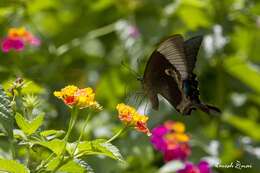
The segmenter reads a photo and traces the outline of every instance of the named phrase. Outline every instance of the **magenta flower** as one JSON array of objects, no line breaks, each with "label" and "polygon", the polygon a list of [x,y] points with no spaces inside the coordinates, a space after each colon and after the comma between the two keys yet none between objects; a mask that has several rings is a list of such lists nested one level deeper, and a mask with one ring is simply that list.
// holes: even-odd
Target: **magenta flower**
[{"label": "magenta flower", "polygon": [[176,146],[176,148],[166,150],[164,153],[164,158],[165,162],[167,162],[173,160],[186,160],[189,155],[191,154],[191,150],[188,144],[186,143],[182,143],[184,144],[180,144]]},{"label": "magenta flower", "polygon": [[9,38],[5,38],[2,42],[2,43],[1,47],[3,52],[6,52],[4,53],[11,51],[9,50],[14,49],[16,51],[22,51],[24,48],[24,42],[20,39],[19,38],[13,39]]},{"label": "magenta flower", "polygon": [[2,50],[4,53],[8,52],[12,49],[14,49],[16,51],[20,51],[24,50],[25,45],[39,46],[41,43],[40,39],[34,36],[31,32],[27,31],[24,27],[19,27],[21,28],[10,28],[8,31],[7,37],[2,41],[2,46],[1,44]]},{"label": "magenta flower", "polygon": [[186,160],[189,155],[191,154],[191,150],[189,144],[188,146],[189,137],[188,135],[184,133],[185,129],[184,123],[171,121],[167,121],[162,125],[160,125],[156,127],[152,130],[151,142],[156,150],[161,151],[159,152],[163,153],[165,162],[167,162],[173,160]]},{"label": "magenta flower", "polygon": [[152,131],[151,141],[156,150],[163,152],[165,152],[167,149],[167,144],[165,140],[163,139],[163,135],[167,134],[169,131],[165,126],[161,125],[159,126],[154,128]]},{"label": "magenta flower", "polygon": [[201,161],[198,165],[194,165],[193,163],[188,162],[186,163],[184,168],[177,171],[177,173],[212,173],[212,171],[209,165],[206,161]]}]

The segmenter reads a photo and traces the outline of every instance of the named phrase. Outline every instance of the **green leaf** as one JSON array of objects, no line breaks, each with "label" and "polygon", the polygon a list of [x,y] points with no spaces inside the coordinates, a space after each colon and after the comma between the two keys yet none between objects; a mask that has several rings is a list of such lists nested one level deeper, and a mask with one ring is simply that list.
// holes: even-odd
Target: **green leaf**
[{"label": "green leaf", "polygon": [[94,171],[90,166],[90,165],[83,160],[79,159],[74,159],[74,162],[81,166],[83,168],[88,172],[86,173],[94,173]]},{"label": "green leaf", "polygon": [[11,107],[11,103],[9,99],[3,89],[1,85],[0,86],[0,128],[2,125],[4,132],[8,135],[6,136],[12,137],[13,135],[13,123],[14,119],[13,119]]},{"label": "green leaf", "polygon": [[[71,160],[67,160],[67,163],[66,163],[58,169],[58,171],[70,173],[94,173],[93,169],[84,161],[79,159],[73,159],[75,160],[69,159]],[[49,171],[51,171],[57,167],[59,163],[59,159],[57,158],[55,158],[48,164],[47,169]],[[67,158],[65,158],[65,163],[66,161]]]},{"label": "green leaf", "polygon": [[247,119],[249,118],[244,118],[237,116],[226,113],[225,113],[223,117],[224,121],[225,121],[246,134],[256,140],[260,140],[260,128],[259,123],[258,123],[253,120]]},{"label": "green leaf", "polygon": [[43,131],[39,134],[42,136],[46,138],[48,139],[46,140],[51,140],[55,138],[59,137],[65,134],[66,133],[62,130],[46,130],[44,131]]},{"label": "green leaf", "polygon": [[259,85],[260,81],[260,69],[247,62],[246,60],[238,57],[229,57],[231,58],[226,58],[224,62],[225,68],[230,74],[238,79],[254,90],[260,93],[260,89]]},{"label": "green leaf", "polygon": [[16,112],[15,118],[16,122],[19,127],[25,134],[30,135],[34,133],[42,124],[44,119],[44,114],[41,114],[36,117],[36,118],[31,121],[26,120],[21,114],[17,113]]},{"label": "green leaf", "polygon": [[51,9],[49,8],[54,8],[60,5],[58,0],[45,0],[44,2],[40,0],[35,0],[29,3],[28,4],[28,12],[32,15],[42,10]]},{"label": "green leaf", "polygon": [[[180,7],[177,12],[178,15],[187,26],[187,28],[194,30],[200,27],[206,27],[210,26],[211,22],[210,19],[207,14],[207,10],[206,8],[202,8],[199,6],[204,6],[201,4],[196,4],[196,6],[191,4],[187,4],[183,3]],[[190,16],[192,16],[192,20],[190,20]],[[197,5],[198,7],[196,7]]]},{"label": "green leaf", "polygon": [[14,160],[8,160],[0,159],[0,172],[2,171],[12,173],[29,173],[30,171],[23,165]]},{"label": "green leaf", "polygon": [[55,139],[51,141],[37,142],[35,142],[34,145],[39,145],[45,147],[49,149],[58,156],[60,156],[62,153],[65,146],[65,142],[63,140],[57,139]]},{"label": "green leaf", "polygon": [[81,142],[78,146],[78,151],[79,156],[86,155],[94,155],[92,154],[100,155],[104,155],[116,160],[123,161],[123,158],[119,151],[117,147],[116,147],[110,143],[106,143],[105,140],[101,139],[96,139],[98,140],[90,141],[85,141]]},{"label": "green leaf", "polygon": [[92,6],[91,6],[93,10],[98,11],[104,10],[105,9],[113,5],[114,1],[112,0],[99,0],[94,3],[92,3]]},{"label": "green leaf", "polygon": [[26,135],[22,130],[18,129],[14,129],[13,132],[15,138],[21,140],[26,140],[27,139]]}]

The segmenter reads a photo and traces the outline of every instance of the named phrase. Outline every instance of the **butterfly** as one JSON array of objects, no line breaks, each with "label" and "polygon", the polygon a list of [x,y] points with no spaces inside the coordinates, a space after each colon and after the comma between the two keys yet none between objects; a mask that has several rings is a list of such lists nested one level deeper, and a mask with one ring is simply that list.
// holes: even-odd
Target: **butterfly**
[{"label": "butterfly", "polygon": [[202,36],[196,36],[184,41],[184,38],[179,34],[168,37],[167,39],[160,43],[156,50],[154,50],[149,59],[146,65],[143,77],[142,78],[142,83],[145,94],[147,95],[152,105],[152,109],[158,110],[159,104],[158,93],[162,96],[180,113],[184,115],[190,115],[193,110],[199,109],[209,114],[216,112],[220,113],[220,110],[216,107],[201,102],[199,95],[198,82],[195,75],[193,71],[194,70],[197,57],[203,38]]}]

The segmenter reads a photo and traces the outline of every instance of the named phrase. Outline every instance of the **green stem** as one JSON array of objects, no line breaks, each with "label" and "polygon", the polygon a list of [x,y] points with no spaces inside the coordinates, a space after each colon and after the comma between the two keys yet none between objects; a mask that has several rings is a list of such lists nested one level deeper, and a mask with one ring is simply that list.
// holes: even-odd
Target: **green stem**
[{"label": "green stem", "polygon": [[[97,38],[110,33],[115,31],[115,24],[117,23],[113,23],[108,25],[107,25],[97,29],[90,31],[86,36],[86,38],[90,40],[93,39]],[[57,46],[56,52],[57,56],[60,56],[65,53],[69,50],[76,47],[81,45],[83,41],[83,39],[81,38],[75,38],[73,40],[58,47]]]},{"label": "green stem", "polygon": [[[12,135],[8,135],[8,140],[10,144],[11,155],[13,160],[15,160],[16,156],[15,145],[15,139],[13,133],[13,129],[11,129],[11,132],[8,132]],[[16,97],[14,93],[11,103],[13,104],[12,106],[12,110],[14,114],[16,111],[16,104],[15,99]]]},{"label": "green stem", "polygon": [[88,38],[91,39],[99,37],[110,33],[114,31],[115,31],[115,24],[117,23],[113,23],[108,25],[107,25],[103,27],[90,31],[87,35]]},{"label": "green stem", "polygon": [[15,143],[13,137],[9,137],[10,147],[12,159],[15,160],[16,156],[15,147]]},{"label": "green stem", "polygon": [[52,173],[54,173],[64,164],[63,161],[64,163],[64,158],[66,150],[66,146],[68,142],[69,137],[74,126],[77,119],[78,113],[78,109],[75,107],[73,107],[71,111],[71,116],[69,124],[68,130],[63,140],[64,140],[65,144],[61,155],[62,156],[60,160],[58,165],[53,169]]},{"label": "green stem", "polygon": [[69,124],[68,130],[64,138],[64,139],[67,144],[68,140],[68,139],[74,126],[77,119],[78,111],[78,109],[76,108],[72,108],[70,121]]},{"label": "green stem", "polygon": [[27,151],[26,156],[26,158],[25,163],[27,167],[29,167],[30,157],[30,147],[29,144],[26,148],[26,153]]},{"label": "green stem", "polygon": [[76,145],[72,154],[73,155],[74,155],[79,144],[82,138],[87,126],[89,120],[91,116],[91,112],[89,112],[84,122],[84,124],[83,129],[82,129],[79,137],[77,141]]},{"label": "green stem", "polygon": [[79,137],[78,142],[78,144],[81,140],[85,131],[89,120],[91,116],[91,112],[90,114],[89,112],[85,120],[84,125]]},{"label": "green stem", "polygon": [[49,155],[47,159],[42,162],[38,168],[36,168],[35,173],[39,173],[43,171],[43,170],[51,159],[54,155],[54,153],[53,153]]},{"label": "green stem", "polygon": [[112,142],[114,140],[119,136],[129,127],[127,123],[124,127],[125,128],[120,129],[117,133],[108,140],[107,139],[106,143]]},{"label": "green stem", "polygon": [[82,130],[78,139],[75,147],[71,157],[70,157],[66,159],[61,161],[60,164],[56,167],[56,171],[57,170],[62,166],[68,162],[70,160],[71,160],[75,153],[79,143],[80,143],[81,140],[83,136],[83,132],[84,133],[87,126],[87,124],[91,116],[91,112],[90,114],[89,112],[84,122],[84,125]]},{"label": "green stem", "polygon": [[72,155],[73,157],[75,153],[81,140],[83,136],[83,134],[85,131],[89,120],[91,116],[91,113],[88,113],[87,117],[84,122],[84,125],[80,133],[78,140],[74,149],[72,153]]}]

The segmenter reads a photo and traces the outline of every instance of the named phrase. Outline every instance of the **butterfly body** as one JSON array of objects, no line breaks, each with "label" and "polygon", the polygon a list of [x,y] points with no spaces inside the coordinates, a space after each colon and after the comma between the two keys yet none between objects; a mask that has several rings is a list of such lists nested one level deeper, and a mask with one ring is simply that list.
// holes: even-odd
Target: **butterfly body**
[{"label": "butterfly body", "polygon": [[184,42],[184,41],[181,35],[175,35],[170,37],[161,43],[157,49],[153,52],[148,61],[145,70],[142,83],[145,93],[148,97],[151,102],[152,106],[155,110],[158,110],[159,106],[158,94],[162,95],[176,110],[182,114],[186,115],[190,114],[192,110],[198,108],[207,113],[214,111],[219,112],[219,109],[202,103],[199,98],[198,82],[196,79],[196,75],[192,72],[195,66],[196,58],[200,45],[202,41],[202,37],[198,36]]}]

